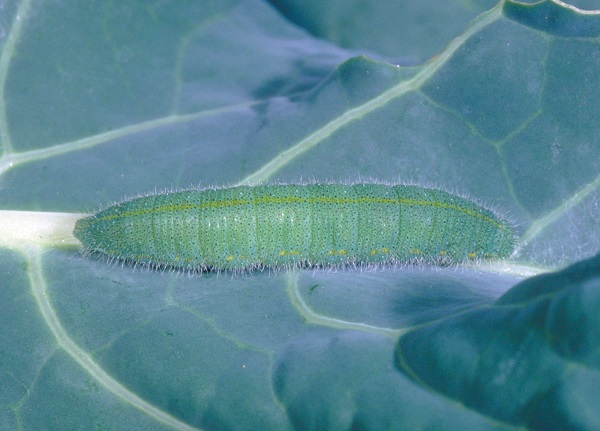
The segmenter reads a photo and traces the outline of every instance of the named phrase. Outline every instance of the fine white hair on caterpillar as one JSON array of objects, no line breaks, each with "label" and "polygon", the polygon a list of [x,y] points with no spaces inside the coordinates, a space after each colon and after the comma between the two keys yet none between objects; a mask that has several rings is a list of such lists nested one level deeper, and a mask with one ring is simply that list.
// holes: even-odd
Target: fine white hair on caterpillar
[{"label": "fine white hair on caterpillar", "polygon": [[116,204],[78,221],[73,232],[87,251],[150,268],[172,268],[186,271],[229,270],[236,271],[269,268],[363,266],[420,262],[445,265],[480,259],[496,259],[511,256],[515,246],[515,235],[512,226],[492,211],[472,201],[440,190],[410,185],[391,185],[371,183],[345,184],[284,184],[189,190],[162,193],[139,197]]}]

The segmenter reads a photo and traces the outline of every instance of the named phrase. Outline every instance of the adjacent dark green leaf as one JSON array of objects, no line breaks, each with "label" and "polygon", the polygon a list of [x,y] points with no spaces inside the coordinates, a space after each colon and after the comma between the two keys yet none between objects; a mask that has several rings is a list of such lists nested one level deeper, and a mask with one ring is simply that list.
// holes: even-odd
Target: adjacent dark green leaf
[{"label": "adjacent dark green leaf", "polygon": [[543,275],[523,281],[492,304],[441,320],[411,331],[399,339],[396,352],[398,368],[416,382],[443,396],[456,400],[472,410],[502,422],[531,429],[598,429],[600,425],[600,403],[598,393],[600,382],[600,254],[592,259],[578,263],[560,272]]}]

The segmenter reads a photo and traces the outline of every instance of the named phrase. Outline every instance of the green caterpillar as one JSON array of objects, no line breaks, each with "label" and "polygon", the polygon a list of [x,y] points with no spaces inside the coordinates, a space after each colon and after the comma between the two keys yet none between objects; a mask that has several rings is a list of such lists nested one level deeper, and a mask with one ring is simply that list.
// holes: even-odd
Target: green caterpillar
[{"label": "green caterpillar", "polygon": [[492,212],[475,203],[439,190],[403,185],[363,184],[310,184],[306,185],[283,185],[245,186],[217,189],[191,190],[145,196],[119,203],[78,221],[74,233],[88,251],[151,268],[173,268],[194,271],[217,270],[241,270],[267,267],[278,268],[315,266],[320,267],[420,262],[450,264],[472,259],[508,257],[513,251],[515,236],[511,226]]}]

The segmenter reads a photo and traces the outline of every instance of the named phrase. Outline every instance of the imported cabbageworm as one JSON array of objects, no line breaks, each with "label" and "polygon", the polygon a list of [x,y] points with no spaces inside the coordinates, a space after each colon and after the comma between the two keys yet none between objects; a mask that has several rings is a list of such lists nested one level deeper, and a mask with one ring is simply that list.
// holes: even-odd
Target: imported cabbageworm
[{"label": "imported cabbageworm", "polygon": [[424,262],[436,264],[451,264],[473,259],[504,258],[513,253],[515,236],[512,226],[493,212],[474,202],[439,190],[408,185],[360,184],[308,184],[304,185],[270,185],[207,189],[195,189],[144,196],[121,202],[78,221],[74,233],[88,251],[136,264],[156,268],[172,268],[193,271],[216,270],[240,270],[260,268],[320,267]]}]

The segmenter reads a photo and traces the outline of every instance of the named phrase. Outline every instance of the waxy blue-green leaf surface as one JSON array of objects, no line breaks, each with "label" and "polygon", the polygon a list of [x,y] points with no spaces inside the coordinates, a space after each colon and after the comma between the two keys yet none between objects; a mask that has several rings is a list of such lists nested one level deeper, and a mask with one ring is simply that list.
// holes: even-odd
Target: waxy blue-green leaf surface
[{"label": "waxy blue-green leaf surface", "polygon": [[366,50],[370,55],[379,56],[384,55],[393,60],[409,63],[422,62],[442,51],[449,41],[462,33],[470,20],[495,6],[497,2],[493,0],[475,0],[467,1],[453,0],[435,3],[426,1],[397,0],[392,2],[382,2],[354,0],[336,0],[324,2],[317,0],[271,0],[272,4],[289,20],[301,26],[314,35],[346,48]]},{"label": "waxy blue-green leaf surface", "polygon": [[[598,256],[600,242],[600,12],[581,11],[561,2],[420,2],[418,11],[399,0],[391,2],[389,17],[378,2],[268,2],[259,0],[52,2],[0,1],[0,407],[0,430],[128,429],[137,430],[434,429],[438,430],[597,429],[599,301]],[[148,271],[83,255],[77,249],[44,242],[21,244],[5,241],[13,231],[3,210],[83,213],[130,196],[172,188],[325,180],[403,182],[433,185],[485,203],[515,222],[519,250],[498,272],[489,267],[413,267],[194,274]],[[523,266],[534,271],[556,270],[571,265],[567,270],[521,281]],[[597,0],[576,3],[580,8],[600,9]]]}]

